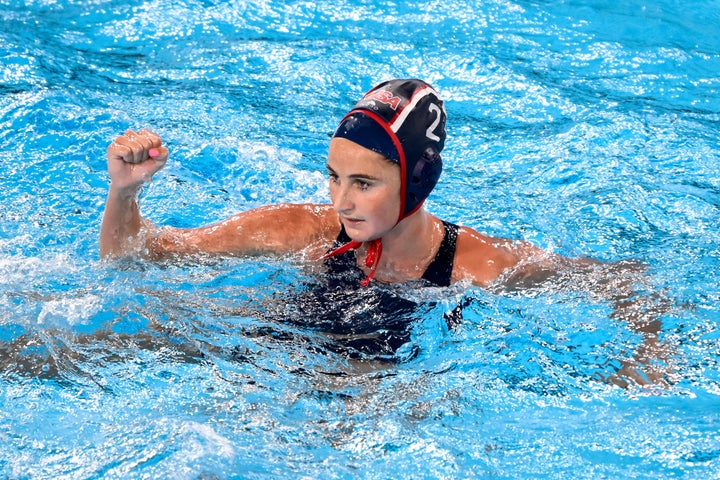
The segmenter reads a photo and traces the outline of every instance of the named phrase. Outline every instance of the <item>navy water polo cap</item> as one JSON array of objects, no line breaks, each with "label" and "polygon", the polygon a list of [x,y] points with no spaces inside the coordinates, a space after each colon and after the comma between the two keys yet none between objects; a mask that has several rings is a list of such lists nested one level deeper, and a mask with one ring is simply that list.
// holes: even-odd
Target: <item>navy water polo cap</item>
[{"label": "navy water polo cap", "polygon": [[[446,114],[442,100],[437,92],[426,82],[416,79],[394,79],[380,84],[369,91],[342,120],[334,135],[351,141],[370,150],[374,151],[397,163],[401,171],[401,206],[397,223],[418,210],[436,185],[442,170],[441,152],[444,146]],[[371,273],[360,283],[367,286],[374,276],[382,254],[382,239],[378,238],[368,242],[365,263]],[[353,240],[325,254],[324,259],[361,247],[362,242]]]},{"label": "navy water polo cap", "polygon": [[398,163],[401,169],[401,209],[398,221],[417,211],[436,185],[442,170],[441,152],[444,146],[446,114],[442,100],[437,92],[426,82],[416,79],[394,79],[380,84],[369,91],[342,120],[333,137],[345,138],[376,152]]}]

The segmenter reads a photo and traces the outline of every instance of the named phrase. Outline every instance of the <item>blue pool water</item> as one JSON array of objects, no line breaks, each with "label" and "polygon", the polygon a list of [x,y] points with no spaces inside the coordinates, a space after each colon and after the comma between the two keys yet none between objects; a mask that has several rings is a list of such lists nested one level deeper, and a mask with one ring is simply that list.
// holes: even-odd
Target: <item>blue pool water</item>
[{"label": "blue pool water", "polygon": [[[716,1],[491,1],[395,2],[380,0],[320,2],[223,1],[2,0],[0,6],[0,476],[14,479],[176,478],[720,478],[720,153],[720,4]],[[310,273],[302,261],[292,258],[223,259],[162,264],[98,262],[97,236],[108,182],[104,154],[109,141],[128,128],[153,127],[169,145],[172,160],[142,195],[143,214],[157,223],[191,227],[219,220],[239,210],[274,202],[327,202],[324,162],[329,136],[343,114],[370,86],[389,77],[424,77],[444,95],[449,116],[444,175],[427,208],[437,215],[493,235],[525,239],[563,254],[615,261],[631,258],[647,264],[645,295],[660,299],[664,358],[653,362],[671,373],[671,386],[623,389],[601,381],[641,349],[642,337],[612,315],[612,306],[588,293],[560,287],[511,292],[458,288],[436,291],[401,291],[421,304],[411,337],[418,354],[396,365],[356,362],[323,347],[321,334],[283,319],[304,317],[291,295]],[[461,325],[449,331],[442,315],[459,302],[465,303]]]}]

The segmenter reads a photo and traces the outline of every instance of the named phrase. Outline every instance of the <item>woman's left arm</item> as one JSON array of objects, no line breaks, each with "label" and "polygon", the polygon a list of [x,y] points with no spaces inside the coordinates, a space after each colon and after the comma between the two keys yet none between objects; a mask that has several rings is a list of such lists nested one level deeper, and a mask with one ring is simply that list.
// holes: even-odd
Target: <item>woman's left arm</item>
[{"label": "woman's left arm", "polygon": [[458,239],[459,261],[456,269],[461,277],[473,279],[473,284],[502,292],[527,290],[540,287],[568,291],[583,291],[600,301],[610,302],[613,307],[612,318],[624,321],[634,331],[642,335],[642,342],[635,351],[632,359],[621,361],[621,368],[606,381],[625,387],[634,384],[642,386],[653,385],[667,385],[673,373],[669,362],[672,352],[670,346],[661,340],[662,325],[660,316],[672,308],[672,301],[659,295],[641,293],[640,289],[652,291],[646,267],[638,262],[626,260],[610,263],[582,257],[574,258],[559,255],[522,241],[513,241],[483,236],[471,229],[466,229],[466,236]]}]

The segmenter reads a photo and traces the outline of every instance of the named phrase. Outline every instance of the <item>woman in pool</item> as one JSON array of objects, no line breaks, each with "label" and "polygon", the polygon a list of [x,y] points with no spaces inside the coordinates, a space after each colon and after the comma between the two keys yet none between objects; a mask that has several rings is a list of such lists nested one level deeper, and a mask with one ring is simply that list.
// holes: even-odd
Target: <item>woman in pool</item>
[{"label": "woman in pool", "polygon": [[[332,205],[306,205],[284,204],[250,210],[213,225],[193,229],[157,228],[140,216],[136,196],[139,188],[164,166],[169,154],[159,136],[150,130],[128,131],[108,147],[108,165],[111,183],[101,230],[100,249],[102,257],[143,254],[154,257],[203,253],[229,255],[299,252],[318,259],[339,255],[353,257],[358,268],[364,272],[364,286],[374,278],[382,282],[405,282],[422,278],[442,287],[464,279],[484,288],[505,272],[523,263],[530,269],[541,266],[532,259],[548,259],[547,253],[526,243],[488,237],[468,227],[459,227],[442,221],[423,208],[423,203],[437,183],[442,167],[440,153],[444,147],[446,114],[441,97],[424,81],[395,79],[381,84],[369,91],[341,122],[330,143],[327,165]],[[588,260],[575,260],[586,265]]]},{"label": "woman in pool", "polygon": [[[322,262],[328,267],[328,277],[347,272],[340,284],[350,287],[366,286],[374,279],[384,284],[423,280],[432,285],[445,286],[463,280],[484,288],[503,277],[505,285],[536,281],[561,273],[587,274],[596,267],[602,269],[600,281],[592,285],[593,291],[615,302],[617,315],[645,335],[645,344],[637,351],[637,361],[643,364],[662,354],[657,335],[659,323],[633,307],[631,279],[616,274],[624,267],[583,258],[571,259],[550,253],[524,242],[488,237],[468,227],[461,227],[442,221],[423,208],[423,203],[438,181],[442,167],[440,153],[444,147],[446,114],[441,98],[433,88],[421,80],[394,79],[374,87],[343,118],[330,143],[327,164],[332,205],[285,204],[263,207],[237,214],[214,225],[191,229],[159,228],[141,217],[136,199],[139,188],[163,167],[169,155],[159,136],[150,130],[128,131],[108,147],[108,166],[111,182],[101,229],[100,252],[104,258],[138,254],[152,258],[200,254],[234,255],[299,253]],[[379,342],[393,351],[408,338],[403,324],[392,330],[383,325],[381,330],[392,333],[375,339],[374,352]],[[641,384],[662,379],[663,371],[641,375],[628,362],[618,374]],[[372,305],[382,314],[407,308],[407,302],[389,302],[380,297]],[[350,318],[343,320],[347,332],[365,334],[369,331]],[[366,297],[358,296],[355,301],[366,304]]]}]

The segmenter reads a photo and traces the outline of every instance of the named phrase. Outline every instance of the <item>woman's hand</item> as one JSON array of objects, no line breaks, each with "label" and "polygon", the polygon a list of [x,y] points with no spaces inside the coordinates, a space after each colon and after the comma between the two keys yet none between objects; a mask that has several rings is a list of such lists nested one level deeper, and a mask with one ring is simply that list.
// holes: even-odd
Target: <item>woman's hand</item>
[{"label": "woman's hand", "polygon": [[117,138],[108,146],[108,171],[111,178],[111,187],[127,193],[134,194],[144,183],[149,182],[154,174],[164,167],[168,157],[168,150],[162,144],[161,138],[155,133],[146,129],[136,132],[129,130]]}]

